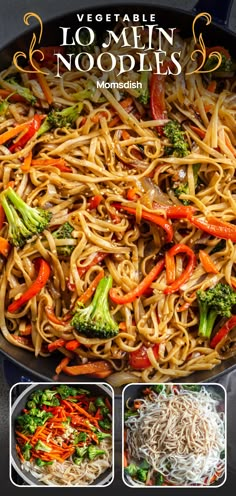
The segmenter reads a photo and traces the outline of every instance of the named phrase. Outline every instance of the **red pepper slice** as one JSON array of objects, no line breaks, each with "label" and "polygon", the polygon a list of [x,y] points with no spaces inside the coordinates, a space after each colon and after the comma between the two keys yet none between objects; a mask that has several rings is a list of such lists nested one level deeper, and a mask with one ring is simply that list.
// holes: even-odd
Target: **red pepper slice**
[{"label": "red pepper slice", "polygon": [[[151,113],[154,120],[161,120],[167,118],[167,114],[165,102],[165,81],[167,74],[164,73],[169,69],[175,68],[173,62],[169,61],[165,61],[163,65],[163,74],[157,74],[153,73],[151,78],[150,89],[150,101]],[[157,131],[161,134],[163,134],[163,126],[157,126]]]},{"label": "red pepper slice", "polygon": [[156,279],[163,269],[165,264],[163,257],[162,259],[158,261],[156,265],[153,267],[149,273],[136,288],[125,295],[121,296],[117,294],[117,290],[115,288],[111,288],[109,292],[109,295],[112,301],[116,303],[121,305],[133,302],[136,298],[142,296],[145,292],[150,286],[155,279]]},{"label": "red pepper slice", "polygon": [[220,341],[236,326],[236,315],[233,315],[223,326],[215,335],[210,342],[210,346],[211,348],[215,348]]},{"label": "red pepper slice", "polygon": [[0,230],[1,230],[4,224],[5,220],[5,213],[3,208],[1,204],[0,206]]},{"label": "red pepper slice", "polygon": [[94,196],[89,200],[88,205],[89,210],[96,209],[99,204],[100,204],[103,199],[104,198],[100,195],[96,195]]},{"label": "red pepper slice", "polygon": [[[159,215],[142,210],[141,216],[143,220],[148,220],[152,222],[160,227],[164,228],[163,229],[166,233],[166,241],[167,243],[172,241],[173,237],[173,230],[172,225],[167,222],[165,218]],[[123,210],[133,215],[136,215],[136,210],[135,208],[120,204],[121,203],[113,203],[112,206],[118,210]]]},{"label": "red pepper slice", "polygon": [[181,244],[177,244],[171,248],[168,252],[168,257],[173,257],[178,254],[182,253],[188,255],[189,259],[188,263],[182,274],[169,286],[164,290],[164,294],[171,294],[179,290],[184,283],[187,282],[192,273],[193,272],[196,261],[196,257],[192,249],[187,246],[188,245]]},{"label": "red pepper slice", "polygon": [[197,218],[193,216],[189,216],[189,222],[199,229],[209,234],[222,239],[229,239],[234,242],[236,242],[236,225],[231,224],[227,222],[221,221],[217,218],[211,217],[207,219],[203,218]]},{"label": "red pepper slice", "polygon": [[[134,351],[129,354],[129,364],[132,368],[133,369],[138,370],[142,370],[148,368],[151,364],[147,354],[147,350],[148,348],[144,345],[142,345],[138,350]],[[155,358],[159,357],[158,356],[159,348],[159,344],[155,344],[152,348]]]},{"label": "red pepper slice", "polygon": [[64,346],[66,342],[64,339],[60,339],[60,338],[56,340],[49,344],[48,345],[48,351],[52,352],[53,351],[54,351],[59,348]]},{"label": "red pepper slice", "polygon": [[38,275],[36,279],[23,295],[8,306],[8,312],[13,313],[15,312],[36,295],[37,295],[46,284],[51,272],[49,264],[42,258],[38,258],[35,260],[36,270],[39,265]]},{"label": "red pepper slice", "polygon": [[37,132],[41,125],[41,117],[37,114],[35,114],[30,124],[29,123],[28,129],[22,137],[13,144],[11,145],[9,149],[11,153],[13,153],[17,150],[21,150],[27,143],[35,134]]},{"label": "red pepper slice", "polygon": [[71,340],[69,341],[65,344],[65,348],[68,350],[73,351],[79,347],[80,345],[80,343],[76,340]]}]

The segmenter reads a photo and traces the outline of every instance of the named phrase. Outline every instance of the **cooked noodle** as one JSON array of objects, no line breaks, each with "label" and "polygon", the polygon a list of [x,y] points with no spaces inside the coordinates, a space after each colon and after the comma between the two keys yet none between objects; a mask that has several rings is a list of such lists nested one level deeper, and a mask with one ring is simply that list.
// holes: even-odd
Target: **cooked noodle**
[{"label": "cooked noodle", "polygon": [[225,448],[225,432],[224,413],[218,411],[219,400],[215,398],[207,388],[203,386],[199,392],[189,391],[180,386],[177,394],[173,387],[169,391],[165,390],[158,395],[153,393],[145,399],[133,400],[140,402],[137,416],[130,416],[125,423],[127,430],[127,439],[126,443],[129,463],[139,463],[145,459],[150,466],[149,477],[150,480],[155,472],[162,474],[167,485],[209,485],[217,472],[217,479],[224,473],[224,467],[225,463],[221,456]]},{"label": "cooked noodle", "polygon": [[[211,348],[208,340],[198,336],[199,312],[195,294],[198,289],[208,289],[220,281],[234,286],[236,247],[229,238],[223,248],[211,255],[217,274],[207,273],[198,259],[194,271],[179,291],[169,295],[163,293],[167,283],[164,269],[152,284],[150,291],[126,305],[109,304],[113,317],[124,324],[118,335],[109,339],[89,338],[76,332],[69,322],[59,323],[91,283],[97,274],[103,270],[113,278],[113,287],[121,294],[126,294],[137,286],[167,249],[164,231],[155,224],[142,221],[142,210],[164,216],[166,205],[182,205],[174,193],[174,187],[186,179],[190,188],[184,199],[197,209],[196,217],[211,216],[234,223],[236,219],[235,194],[235,123],[236,100],[234,78],[222,78],[215,93],[208,90],[208,79],[200,75],[186,76],[191,67],[190,54],[193,47],[191,42],[179,39],[182,49],[182,73],[179,77],[167,76],[165,83],[165,96],[169,119],[176,119],[183,125],[190,148],[189,154],[185,157],[166,156],[165,151],[167,140],[157,134],[155,127],[164,123],[151,118],[149,107],[137,102],[131,90],[127,89],[125,93],[119,90],[96,89],[94,96],[83,101],[83,108],[74,128],[53,128],[39,138],[33,137],[22,150],[11,153],[5,144],[0,146],[0,188],[4,189],[13,180],[15,191],[30,205],[48,209],[53,215],[48,230],[28,241],[23,248],[13,248],[6,259],[1,258],[0,301],[0,324],[3,335],[11,344],[33,352],[37,356],[49,356],[47,346],[59,337],[66,341],[77,339],[81,346],[72,354],[63,346],[59,349],[62,353],[78,363],[100,359],[109,362],[114,373],[107,379],[115,386],[131,382],[162,382],[187,376],[195,371],[210,370],[235,353],[234,336],[229,334],[223,347]],[[46,77],[53,99],[53,106],[60,109],[72,106],[76,102],[74,95],[87,87],[88,79],[95,83],[102,76],[105,81],[132,79],[137,82],[139,75],[136,71],[117,77],[118,68],[102,75],[96,67],[90,73],[64,72],[60,80],[55,77],[56,66],[51,64]],[[208,253],[218,244],[219,238],[204,234],[185,219],[169,221],[174,231],[173,242],[187,245],[197,253],[200,246]],[[26,291],[36,276],[34,260],[40,256],[50,264],[51,276],[46,286],[15,314],[7,311],[9,303]],[[0,128],[3,132],[22,122],[28,122],[36,112],[28,103],[10,103],[6,118],[1,117]],[[39,113],[48,113],[49,105],[36,80],[24,74],[24,83],[38,98]],[[130,353],[140,348],[145,343],[150,365],[144,369],[133,369],[128,362]],[[52,231],[68,220],[74,229],[71,240],[53,239]],[[31,150],[34,158],[42,159],[42,164],[30,167],[28,172],[22,172],[22,161]],[[56,166],[43,164],[43,160],[54,159],[64,159],[71,172],[60,171]],[[107,255],[102,261],[91,266],[81,277],[77,269],[89,264],[99,252]],[[114,201],[136,208],[136,217],[113,208]],[[59,256],[57,249],[63,242],[75,248],[70,257]],[[176,278],[182,273],[185,267],[185,258],[179,254],[176,258]],[[89,210],[89,199],[99,194],[103,198],[97,209]],[[12,65],[1,74],[0,85],[4,88],[6,78],[16,72]],[[133,98],[130,110],[123,108],[120,103],[127,96]],[[193,167],[199,163],[199,186],[195,185]],[[191,129],[190,124],[206,132],[203,140]],[[135,189],[137,200],[127,201],[127,191]],[[24,328],[32,324],[31,338],[24,337]],[[52,308],[58,322],[48,317],[46,310]],[[8,236],[6,222],[0,232],[1,237]],[[158,358],[153,352],[153,344],[159,344]],[[110,124],[115,115],[120,117],[115,124]],[[170,53],[168,44],[162,48]],[[153,62],[151,52],[148,61]],[[232,149],[227,145],[231,139]]]}]

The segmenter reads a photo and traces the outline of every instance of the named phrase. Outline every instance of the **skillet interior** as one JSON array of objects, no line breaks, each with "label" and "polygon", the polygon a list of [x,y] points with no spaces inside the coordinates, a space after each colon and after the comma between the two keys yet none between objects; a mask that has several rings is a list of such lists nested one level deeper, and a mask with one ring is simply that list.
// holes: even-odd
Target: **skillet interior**
[{"label": "skillet interior", "polygon": [[[178,27],[180,30],[180,35],[184,37],[188,37],[192,35],[192,21],[195,15],[177,9],[147,5],[145,5],[145,9],[140,6],[129,5],[118,6],[105,7],[89,9],[84,9],[80,6],[77,11],[45,23],[41,45],[59,45],[62,41],[62,33],[58,26],[70,26],[72,35],[79,26],[77,19],[76,12],[82,12],[87,13],[91,12],[105,15],[108,11],[112,14],[118,12],[122,15],[135,13],[146,14],[156,13],[159,26],[166,27]],[[40,357],[36,359],[32,354],[20,348],[13,346],[9,343],[0,334],[0,348],[5,355],[16,363],[23,367],[29,374],[33,374],[43,380],[54,381],[55,369],[62,355],[54,353],[49,359]],[[231,54],[236,56],[236,47],[235,40],[236,36],[226,28],[220,27],[214,24],[206,27],[204,22],[199,22],[199,26],[204,34],[204,42],[213,45],[222,45],[230,49]],[[2,70],[10,65],[15,52],[20,50],[27,53],[33,32],[37,33],[38,29],[32,28],[2,49],[0,60],[0,69]],[[236,366],[236,358],[232,358],[215,367],[212,371],[195,372],[190,378],[197,382],[210,381]],[[96,31],[98,35],[108,29],[112,29],[112,23],[107,24],[103,23],[96,23]],[[60,382],[67,382],[69,377],[62,373],[60,373]],[[81,378],[87,382],[91,382],[91,378],[84,376]],[[78,382],[78,376],[69,378],[71,381]],[[182,382],[188,382],[189,378],[182,379]]]}]

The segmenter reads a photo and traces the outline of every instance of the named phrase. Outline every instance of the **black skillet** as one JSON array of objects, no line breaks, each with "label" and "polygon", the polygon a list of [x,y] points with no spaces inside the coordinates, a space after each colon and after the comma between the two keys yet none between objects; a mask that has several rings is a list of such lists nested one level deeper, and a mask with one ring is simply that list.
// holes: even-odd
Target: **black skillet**
[{"label": "black skillet", "polygon": [[[81,1],[76,12],[65,15],[44,23],[43,36],[41,42],[41,46],[53,45],[60,45],[62,36],[59,26],[66,26],[71,27],[72,34],[79,27],[76,14],[78,12],[91,12],[105,14],[118,12],[122,15],[136,13],[144,14],[156,13],[159,26],[166,27],[179,27],[181,36],[187,37],[192,35],[192,21],[197,13],[206,11],[212,14],[214,23],[206,27],[204,22],[200,24],[204,33],[205,43],[211,46],[218,45],[222,45],[229,49],[232,55],[236,56],[236,36],[228,27],[228,21],[233,0],[225,0],[222,3],[217,0],[200,0],[191,12],[187,12],[179,9],[159,6],[155,2],[154,4],[143,2],[143,5],[138,2],[132,5],[132,1],[126,5],[120,5],[105,7],[98,7],[98,2],[93,0],[89,3],[94,7],[87,9],[85,1]],[[54,381],[55,368],[61,358],[61,354],[54,353],[51,357],[47,358],[40,357],[36,359],[30,352],[14,346],[9,343],[0,334],[0,348],[3,355],[22,368],[32,376],[44,380]],[[32,32],[37,32],[37,28],[31,27],[23,34],[6,46],[2,48],[0,56],[0,71],[10,65],[15,51],[22,51],[27,53],[32,36]],[[196,372],[190,378],[196,382],[211,381],[222,375],[226,370],[229,371],[236,366],[236,358],[231,358],[221,364],[211,371]],[[101,33],[107,28],[111,29],[111,22],[108,26],[102,23],[97,25],[99,26]],[[60,377],[60,382],[68,382],[68,376],[62,373]],[[78,382],[78,376],[69,378],[72,381]],[[84,381],[91,382],[91,378],[83,376]],[[188,378],[184,380],[181,382],[186,382]]]}]

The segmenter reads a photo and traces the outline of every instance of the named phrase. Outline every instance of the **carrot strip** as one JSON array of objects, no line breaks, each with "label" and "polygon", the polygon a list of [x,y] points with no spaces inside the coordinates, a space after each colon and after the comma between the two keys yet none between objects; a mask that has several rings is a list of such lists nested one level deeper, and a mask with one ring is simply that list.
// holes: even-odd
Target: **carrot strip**
[{"label": "carrot strip", "polygon": [[173,283],[175,279],[175,261],[173,256],[170,256],[168,252],[166,252],[165,256],[166,274],[166,281],[168,285]]},{"label": "carrot strip", "polygon": [[72,169],[66,165],[66,163],[64,159],[63,158],[47,159],[43,159],[37,158],[39,159],[33,159],[31,163],[32,166],[52,166],[57,168],[63,172],[67,172],[71,173],[72,171]]},{"label": "carrot strip", "polygon": [[100,360],[100,361],[89,362],[85,364],[78,365],[72,366],[68,366],[64,367],[63,372],[67,373],[66,374],[74,376],[75,375],[85,375],[83,374],[91,375],[98,378],[104,378],[108,376],[113,372],[113,368],[109,362]]},{"label": "carrot strip", "polygon": [[137,195],[137,190],[138,192],[137,188],[130,188],[127,192],[127,199],[130,201],[136,201],[139,197],[139,195]]},{"label": "carrot strip", "polygon": [[207,89],[208,91],[214,93],[216,89],[217,84],[215,80],[212,80],[208,86]]},{"label": "carrot strip", "polygon": [[21,171],[26,173],[30,171],[30,169],[32,158],[32,150],[31,150],[28,155],[24,158],[24,161],[22,165],[21,166]]},{"label": "carrot strip", "polygon": [[31,335],[32,331],[32,326],[33,325],[29,324],[24,328],[25,329],[19,330],[19,334],[22,336],[27,336]]},{"label": "carrot strip", "polygon": [[204,139],[206,134],[206,131],[205,131],[201,129],[196,126],[192,125],[188,126],[201,138]]},{"label": "carrot strip", "polygon": [[68,341],[65,345],[65,348],[70,351],[74,351],[76,349],[80,346],[80,344],[76,339]]},{"label": "carrot strip", "polygon": [[[45,77],[41,72],[37,73],[36,72],[36,76],[43,92],[47,102],[48,102],[49,105],[51,105],[53,101],[53,96],[49,86]],[[40,71],[40,67],[38,63],[34,60],[33,62],[35,67]]]},{"label": "carrot strip", "polygon": [[227,135],[226,133],[225,136],[225,141],[227,146],[233,155],[236,156],[236,150],[234,146],[232,145],[231,141]]},{"label": "carrot strip", "polygon": [[218,274],[219,272],[215,265],[211,259],[210,255],[202,250],[201,251],[200,249],[199,254],[200,261],[205,271],[205,272],[210,273]]},{"label": "carrot strip", "polygon": [[64,367],[65,367],[69,364],[70,360],[70,358],[66,357],[64,358],[63,358],[57,366],[55,370],[56,374],[58,374],[58,375],[63,371]]},{"label": "carrot strip", "polygon": [[91,298],[95,291],[99,282],[104,276],[104,270],[102,269],[92,282],[83,295],[82,295],[78,298],[77,302],[84,304]]},{"label": "carrot strip", "polygon": [[130,135],[126,130],[123,130],[121,135],[123,140],[127,140],[130,139],[131,136]]},{"label": "carrot strip", "polygon": [[16,136],[20,133],[25,130],[26,132],[27,128],[27,127],[30,123],[30,121],[20,124],[13,128],[7,131],[0,135],[0,145],[4,144],[5,143]]},{"label": "carrot strip", "polygon": [[7,257],[9,253],[11,247],[7,239],[6,239],[2,237],[0,237],[0,254],[1,254],[5,257]]},{"label": "carrot strip", "polygon": [[18,431],[15,431],[16,435],[24,440],[28,442],[30,441],[30,438],[25,435],[22,433]]}]

